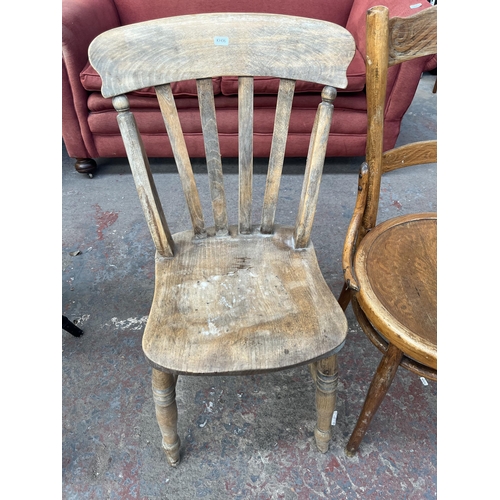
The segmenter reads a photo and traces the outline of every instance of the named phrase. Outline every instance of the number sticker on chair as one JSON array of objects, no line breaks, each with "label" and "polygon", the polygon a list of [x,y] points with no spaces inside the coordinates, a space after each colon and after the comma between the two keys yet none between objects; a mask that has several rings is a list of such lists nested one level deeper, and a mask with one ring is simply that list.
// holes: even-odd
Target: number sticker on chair
[{"label": "number sticker on chair", "polygon": [[216,36],[218,37],[214,37],[214,44],[217,45],[225,46],[229,45],[229,39],[228,37],[220,36]]}]

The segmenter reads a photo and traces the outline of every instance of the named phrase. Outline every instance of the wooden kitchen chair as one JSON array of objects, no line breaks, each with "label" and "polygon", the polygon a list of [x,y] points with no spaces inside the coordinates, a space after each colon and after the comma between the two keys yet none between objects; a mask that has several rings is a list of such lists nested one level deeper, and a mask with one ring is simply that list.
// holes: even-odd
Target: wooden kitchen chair
[{"label": "wooden kitchen chair", "polygon": [[382,175],[397,169],[437,161],[437,141],[416,142],[383,152],[383,121],[388,67],[414,58],[437,53],[437,7],[429,8],[407,18],[389,18],[389,11],[384,5],[370,8],[367,15],[367,61],[368,132],[366,161],[361,168],[357,201],[345,241],[343,256],[345,283],[339,302],[345,311],[350,299],[357,319],[366,335],[384,355],[372,381],[362,410],[346,448],[346,454],[351,455],[357,451],[371,421],[388,390],[399,366],[432,380],[437,378],[437,213],[421,213],[396,217],[376,225]]},{"label": "wooden kitchen chair", "polygon": [[[331,418],[334,410],[337,381],[336,354],[345,343],[347,319],[322,277],[310,238],[337,88],[346,88],[346,70],[356,50],[352,36],[343,27],[318,20],[266,14],[202,14],[156,20],[114,29],[97,37],[89,47],[90,61],[103,79],[102,94],[112,99],[140,200],[156,247],[155,292],[143,339],[143,350],[152,368],[152,382],[156,413],[168,462],[175,466],[180,461],[175,388],[178,374],[203,375],[251,374],[310,364],[316,384],[317,423],[314,434],[318,448],[326,453],[331,435]],[[171,236],[136,124],[125,93],[147,87],[155,88],[179,172],[193,227]],[[282,227],[274,222],[295,81],[299,79],[325,85],[314,124],[295,227]],[[239,75],[239,208],[236,226],[228,223],[212,83],[212,77]],[[260,225],[252,225],[253,115],[253,76],[280,77],[274,133]],[[215,227],[206,228],[199,196],[171,88],[171,82],[196,79]]]}]

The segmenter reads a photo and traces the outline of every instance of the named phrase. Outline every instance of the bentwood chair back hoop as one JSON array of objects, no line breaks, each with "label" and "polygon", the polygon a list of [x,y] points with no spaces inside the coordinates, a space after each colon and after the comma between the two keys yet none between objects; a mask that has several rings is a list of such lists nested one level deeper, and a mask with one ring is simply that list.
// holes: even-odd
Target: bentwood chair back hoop
[{"label": "bentwood chair back hoop", "polygon": [[[153,392],[158,422],[163,438],[162,444],[171,465],[177,465],[180,456],[175,388],[178,375],[252,374],[308,364],[316,384],[317,423],[314,437],[321,452],[328,450],[337,384],[336,354],[345,343],[347,320],[320,271],[310,238],[337,89],[347,86],[346,71],[356,49],[351,33],[338,25],[318,20],[268,14],[202,14],[161,19],[113,29],[97,37],[89,47],[90,61],[102,78],[102,95],[112,97],[126,151],[143,210],[156,248],[155,291],[143,339],[143,351],[152,368]],[[155,88],[192,222],[192,229],[171,235],[137,126],[125,93],[148,87]],[[289,228],[274,223],[292,103],[296,79],[324,85],[313,128],[295,225]],[[239,166],[238,224],[229,224],[219,143],[212,79],[221,76],[238,76]],[[252,225],[253,120],[254,76],[280,78],[261,224]],[[170,83],[196,79],[202,129],[205,143],[207,176],[211,196],[214,227],[205,227],[200,198]]]},{"label": "bentwood chair back hoop", "polygon": [[346,452],[350,455],[357,451],[371,421],[389,388],[399,366],[432,380],[437,380],[437,213],[423,213],[401,216],[376,224],[382,175],[401,168],[437,162],[437,141],[422,141],[408,144],[383,152],[383,124],[388,68],[404,61],[437,53],[437,5],[406,18],[389,17],[389,10],[384,5],[370,8],[367,14],[367,88],[368,128],[366,161],[361,167],[356,205],[347,233],[343,253],[343,264],[345,284],[339,299],[340,306],[345,310],[350,301],[359,324],[372,342],[384,355],[374,376],[358,421],[347,445]]}]

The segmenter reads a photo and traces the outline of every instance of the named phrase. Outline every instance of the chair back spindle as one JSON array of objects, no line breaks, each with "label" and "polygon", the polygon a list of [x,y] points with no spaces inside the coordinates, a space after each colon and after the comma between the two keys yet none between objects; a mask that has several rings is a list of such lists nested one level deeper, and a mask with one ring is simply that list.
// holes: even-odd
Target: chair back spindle
[{"label": "chair back spindle", "polygon": [[251,217],[252,203],[253,167],[253,90],[254,86],[253,77],[239,77],[238,82],[238,97],[239,157],[239,234],[248,234],[252,232],[252,221]]},{"label": "chair back spindle", "polygon": [[130,111],[128,99],[125,95],[120,95],[113,98],[113,104],[117,112],[117,120],[126,150],[135,183],[146,220],[157,251],[162,257],[174,257],[174,244],[163,210],[151,172],[148,158],[144,149],[141,137],[138,131],[134,115]]},{"label": "chair back spindle", "polygon": [[155,87],[161,111],[169,138],[174,155],[183,189],[191,218],[195,237],[202,237],[206,234],[203,215],[200,201],[189,156],[170,84],[167,84]]},{"label": "chair back spindle", "polygon": [[272,141],[270,155],[263,206],[261,230],[262,234],[270,234],[273,228],[283,165],[289,125],[295,86],[295,80],[285,79],[281,79],[280,82],[277,101],[276,114]]},{"label": "chair back spindle", "polygon": [[217,236],[223,236],[228,234],[228,222],[226,198],[224,189],[222,165],[215,109],[213,86],[211,78],[197,79],[197,88],[202,128],[204,139],[206,158],[208,177],[211,195],[215,228]]},{"label": "chair back spindle", "polygon": [[295,226],[294,239],[295,248],[305,248],[309,243],[318,197],[330,127],[333,113],[333,102],[336,96],[337,92],[335,88],[326,86],[322,93],[322,102],[318,105],[318,110],[313,128],[308,154],[301,197]]}]

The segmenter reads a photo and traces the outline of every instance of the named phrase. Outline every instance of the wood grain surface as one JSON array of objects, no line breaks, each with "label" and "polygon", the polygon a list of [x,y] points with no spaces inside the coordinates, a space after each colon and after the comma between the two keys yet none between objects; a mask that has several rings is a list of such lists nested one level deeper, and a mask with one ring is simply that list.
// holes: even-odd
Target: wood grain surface
[{"label": "wood grain surface", "polygon": [[141,137],[138,131],[134,115],[130,111],[127,96],[118,96],[113,99],[113,104],[118,113],[117,120],[127,154],[140,201],[156,250],[162,256],[171,258],[174,254],[174,243],[172,239],[151,171],[149,161],[145,151]]},{"label": "wood grain surface", "polygon": [[389,43],[389,66],[395,65],[414,58],[429,55],[437,54],[437,7],[423,10],[414,15],[407,18],[394,17],[389,20],[389,30],[390,34]]},{"label": "wood grain surface", "polygon": [[252,203],[253,181],[253,77],[240,77],[238,80],[238,123],[239,177],[239,231],[243,234],[250,234],[252,225]]},{"label": "wood grain surface", "polygon": [[433,163],[437,163],[437,140],[430,140],[428,141],[421,141],[414,143],[404,145],[390,150],[383,153],[382,160],[382,174],[405,167],[416,165]]},{"label": "wood grain surface", "polygon": [[167,84],[156,87],[156,93],[171,145],[182,185],[192,222],[195,235],[200,237],[205,235],[205,227],[201,204],[193,173],[191,162],[185,141],[176,107],[174,98],[170,84]]},{"label": "wood grain surface", "polygon": [[278,228],[272,236],[262,235],[255,227],[252,235],[237,235],[237,226],[230,226],[230,236],[223,238],[212,237],[194,241],[191,230],[174,235],[177,253],[175,259],[157,259],[155,294],[143,341],[144,352],[154,367],[167,367],[170,371],[189,374],[254,372],[279,369],[312,361],[340,348],[344,341],[347,330],[347,322],[343,312],[326,284],[317,263],[313,245],[299,252],[292,247],[293,228]]},{"label": "wood grain surface", "polygon": [[380,224],[367,234],[361,243],[356,254],[354,264],[360,288],[357,298],[366,315],[383,336],[416,360],[433,368],[437,368],[437,217],[435,213],[407,215],[395,218]]},{"label": "wood grain surface", "polygon": [[212,78],[197,80],[197,87],[202,127],[204,138],[207,168],[211,195],[214,220],[217,234],[224,235],[228,233],[228,219],[225,193],[223,179],[222,163],[219,143]]},{"label": "wood grain surface", "polygon": [[281,79],[278,94],[276,110],[276,115],[267,176],[263,207],[261,231],[266,234],[270,234],[273,228],[282,171],[288,134],[288,130],[293,100],[294,94],[295,84],[294,80]]},{"label": "wood grain surface", "polygon": [[347,87],[346,68],[354,56],[355,44],[351,34],[343,27],[325,21],[272,14],[245,14],[217,13],[165,18],[116,28],[97,37],[89,47],[89,60],[103,80],[102,96],[109,97],[139,89],[177,81],[224,76],[265,76],[308,81],[343,88]]}]

